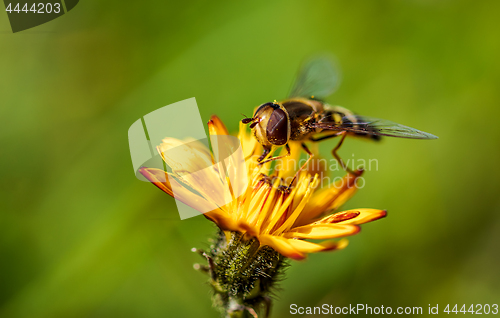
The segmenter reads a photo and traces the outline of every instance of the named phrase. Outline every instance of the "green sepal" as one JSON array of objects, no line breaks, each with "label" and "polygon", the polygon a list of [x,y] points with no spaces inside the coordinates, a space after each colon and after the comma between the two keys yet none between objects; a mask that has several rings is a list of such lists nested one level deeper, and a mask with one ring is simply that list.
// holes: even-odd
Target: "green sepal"
[{"label": "green sepal", "polygon": [[229,232],[228,237],[220,230],[216,239],[208,252],[199,251],[207,260],[210,278],[209,282],[213,289],[213,305],[222,313],[222,317],[231,318],[256,317],[260,313],[259,317],[267,317],[270,311],[272,291],[280,277],[286,267],[286,258],[268,246],[261,246],[257,238],[247,238],[239,232]]}]

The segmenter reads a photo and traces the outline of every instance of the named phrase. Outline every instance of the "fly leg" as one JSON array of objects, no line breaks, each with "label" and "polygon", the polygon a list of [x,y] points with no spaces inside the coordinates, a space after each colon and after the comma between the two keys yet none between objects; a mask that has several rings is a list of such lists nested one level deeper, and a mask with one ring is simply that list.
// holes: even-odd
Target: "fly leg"
[{"label": "fly leg", "polygon": [[314,138],[316,137],[310,137],[309,139],[314,142],[316,142],[332,138],[336,137],[340,135],[344,134],[344,131],[340,131],[333,134],[320,137]]},{"label": "fly leg", "polygon": [[334,134],[320,137],[318,138],[311,137],[310,140],[315,141],[319,141],[340,136],[341,136],[341,139],[334,149],[332,150],[332,154],[337,161],[339,162],[342,167],[342,169],[351,174],[358,176],[360,175],[359,171],[352,171],[344,162],[337,153],[338,149],[339,150],[343,143],[347,135],[347,131],[341,131]]},{"label": "fly leg", "polygon": [[301,143],[301,145],[304,150],[309,156],[307,160],[306,161],[296,173],[293,178],[289,185],[290,188],[294,182],[297,178],[301,171],[304,170],[304,169],[312,158],[313,158],[314,154],[310,151],[305,143]]},{"label": "fly leg", "polygon": [[[258,164],[261,165],[271,161],[276,160],[290,156],[291,152],[290,148],[288,144],[286,144],[285,147],[286,151],[287,149],[287,154],[280,156],[272,157],[263,161]],[[260,157],[259,157],[258,161],[262,160],[269,154],[270,150],[266,149],[265,148],[263,155]]]},{"label": "fly leg", "polygon": [[337,153],[338,149],[342,146],[344,140],[347,135],[347,132],[343,131],[342,133],[341,131],[342,136],[341,139],[337,145],[332,151],[332,153],[336,160],[341,164],[342,168],[350,174],[357,176],[361,175],[359,171],[352,171],[344,162]]},{"label": "fly leg", "polygon": [[265,148],[263,154],[256,160],[259,162],[260,162],[266,158],[269,154],[271,149],[269,148]]}]

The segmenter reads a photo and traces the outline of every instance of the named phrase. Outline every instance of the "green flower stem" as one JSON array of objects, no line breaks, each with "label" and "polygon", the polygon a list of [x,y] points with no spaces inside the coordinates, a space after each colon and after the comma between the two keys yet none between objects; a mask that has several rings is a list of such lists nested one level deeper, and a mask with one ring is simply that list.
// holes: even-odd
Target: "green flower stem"
[{"label": "green flower stem", "polygon": [[272,288],[276,285],[276,282],[286,266],[285,257],[268,246],[261,246],[258,240],[254,238],[247,239],[239,232],[230,232],[228,240],[224,232],[219,231],[216,239],[208,252],[198,251],[207,259],[208,265],[204,266],[196,265],[195,268],[205,271],[210,275],[210,284],[214,290],[213,305],[222,313],[222,317],[229,318],[258,317],[268,317],[271,307]]}]

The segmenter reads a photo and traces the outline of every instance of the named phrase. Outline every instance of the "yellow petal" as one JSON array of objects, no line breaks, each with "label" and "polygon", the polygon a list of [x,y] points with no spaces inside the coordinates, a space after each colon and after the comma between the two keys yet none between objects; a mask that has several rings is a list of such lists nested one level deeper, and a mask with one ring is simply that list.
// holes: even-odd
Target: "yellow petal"
[{"label": "yellow petal", "polygon": [[143,176],[160,189],[168,194],[173,197],[174,197],[168,178],[168,176],[166,172],[160,169],[152,168],[140,167],[139,171]]},{"label": "yellow petal", "polygon": [[301,240],[289,239],[288,242],[291,246],[300,252],[305,253],[303,254],[335,250],[344,249],[348,244],[348,239],[343,239],[338,242],[330,241],[326,241],[319,243],[314,243],[306,241]]},{"label": "yellow petal", "polygon": [[293,239],[288,239],[280,236],[262,235],[258,237],[262,245],[268,245],[284,256],[297,260],[301,260],[305,259],[308,253],[313,253],[334,250],[345,248],[348,244],[348,240],[343,239],[338,242],[330,241],[326,241],[319,243],[314,243],[306,241]]},{"label": "yellow petal", "polygon": [[211,154],[207,146],[199,141],[193,139],[187,138],[185,140],[181,140],[173,138],[165,138],[159,146],[157,146],[157,151],[165,162],[172,170],[174,172],[181,174],[192,173],[206,168],[212,166],[213,163]]},{"label": "yellow petal", "polygon": [[353,235],[359,232],[360,228],[355,225],[349,225],[327,224],[314,224],[312,225],[308,225],[295,228],[283,234],[287,238],[312,239],[329,239],[336,238]]},{"label": "yellow petal", "polygon": [[244,221],[241,220],[237,223],[238,229],[237,231],[243,233],[247,233],[245,234],[251,237],[256,237],[258,236],[258,232],[255,227],[254,227],[250,225]]},{"label": "yellow petal", "polygon": [[[218,206],[223,206],[233,201],[228,184],[225,180],[221,180],[217,171],[212,167],[210,167],[205,169],[197,171],[194,173],[186,173],[182,175],[175,175],[176,179],[183,183],[183,187],[192,189],[201,195],[206,201],[212,203],[200,212],[205,212],[213,210]],[[175,195],[177,196],[178,187],[175,186],[178,184],[172,184],[172,188]]]},{"label": "yellow petal", "polygon": [[[290,156],[287,156],[276,161],[274,168],[274,170],[278,172],[278,177],[284,179],[286,183],[290,183],[296,173],[300,167],[301,164],[306,163],[300,161],[300,156],[303,151],[299,142],[289,142],[290,151]],[[278,155],[283,156],[287,154],[287,151],[284,146]]]},{"label": "yellow petal", "polygon": [[[315,175],[312,181],[310,181],[302,197],[299,196],[300,200],[299,205],[293,205],[292,211],[291,215],[287,216],[286,220],[275,232],[281,234],[281,233],[290,229],[296,220],[300,215],[300,214],[310,198],[313,192],[317,182],[317,175]],[[304,184],[306,183],[301,183]]]},{"label": "yellow petal", "polygon": [[[168,176],[163,170],[154,168],[147,168],[143,167],[138,171],[143,175],[151,182],[159,188],[171,196],[174,197]],[[179,185],[176,188],[175,198],[199,211],[204,211],[209,205],[209,203],[205,201],[200,197],[192,193],[186,189],[184,191]],[[223,209],[216,209],[209,212],[204,213],[205,217],[206,217],[218,225],[222,229],[232,230],[235,231],[240,230],[236,224]]]},{"label": "yellow petal", "polygon": [[159,188],[176,199],[193,208],[202,213],[217,209],[217,206],[212,202],[207,201],[202,197],[192,192],[173,179],[168,177],[164,171],[160,169],[142,167],[138,171]]},{"label": "yellow petal", "polygon": [[322,183],[324,178],[328,177],[328,170],[326,160],[322,158],[318,155],[315,155],[317,156],[313,157],[307,166],[307,172],[312,176],[313,176],[317,174],[320,184]]},{"label": "yellow petal", "polygon": [[[157,148],[163,159],[172,170],[172,174],[180,182],[199,193],[203,196],[205,200],[213,203],[213,205],[223,206],[233,200],[230,193],[226,178],[222,178],[219,172],[220,168],[212,163],[212,157],[208,148],[202,143],[198,141],[189,139],[183,141],[173,138],[164,138],[162,144]],[[207,206],[202,212],[213,210],[216,206]],[[178,187],[174,187],[174,193],[178,191]]]},{"label": "yellow petal", "polygon": [[229,135],[228,131],[226,127],[217,115],[212,115],[208,123],[209,131],[210,135]]},{"label": "yellow petal", "polygon": [[238,231],[240,230],[240,228],[232,218],[228,216],[229,215],[220,209],[218,209],[205,213],[204,212],[204,216],[210,220],[217,224],[217,225],[221,230]]},{"label": "yellow petal", "polygon": [[242,145],[244,153],[245,158],[249,158],[246,160],[256,165],[257,163],[256,159],[260,154],[263,149],[257,141],[255,137],[249,132],[247,130],[247,126],[240,121],[238,137]]},{"label": "yellow petal", "polygon": [[361,224],[369,222],[385,217],[388,213],[384,210],[374,209],[367,209],[354,209],[336,213],[332,215],[326,217],[314,223],[317,224],[337,224],[335,225]]},{"label": "yellow petal", "polygon": [[265,235],[261,235],[258,239],[262,245],[267,245],[271,247],[278,252],[284,256],[297,260],[303,260],[306,256],[305,254],[299,251],[290,244],[290,240],[279,236]]},{"label": "yellow petal", "polygon": [[357,189],[356,183],[359,176],[351,174],[347,174],[344,178],[327,187],[315,192],[312,197],[304,208],[303,212],[297,220],[294,225],[298,226],[311,223],[311,221],[317,218],[327,211],[337,209],[352,197],[356,193]]},{"label": "yellow petal", "polygon": [[[241,140],[234,136],[230,136],[225,126],[218,116],[213,115],[208,123],[211,144],[215,166],[218,173],[226,188],[231,188],[231,192],[224,192],[226,203],[229,199],[233,199],[243,194],[248,185],[248,173],[246,165],[243,145]],[[232,194],[231,198],[226,194]]]}]

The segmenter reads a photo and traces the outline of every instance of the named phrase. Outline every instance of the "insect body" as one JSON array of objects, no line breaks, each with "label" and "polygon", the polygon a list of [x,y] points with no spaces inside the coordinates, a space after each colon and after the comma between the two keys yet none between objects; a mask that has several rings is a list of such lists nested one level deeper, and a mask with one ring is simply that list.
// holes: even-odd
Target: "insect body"
[{"label": "insect body", "polygon": [[299,141],[304,149],[309,155],[309,161],[313,155],[308,149],[304,141],[318,141],[340,136],[342,137],[332,153],[342,166],[344,170],[351,172],[336,153],[347,135],[363,137],[375,140],[379,140],[381,136],[386,136],[415,139],[433,139],[438,138],[431,134],[386,120],[357,115],[345,108],[338,106],[331,106],[315,98],[328,96],[337,86],[337,78],[335,70],[329,59],[323,58],[317,58],[306,64],[301,71],[289,98],[280,102],[273,102],[265,103],[257,107],[252,118],[246,118],[241,121],[250,125],[258,142],[263,146],[264,152],[258,159],[261,164],[284,157],[274,157],[266,159],[274,147],[285,146],[289,156],[290,150],[288,145],[289,141]]}]

